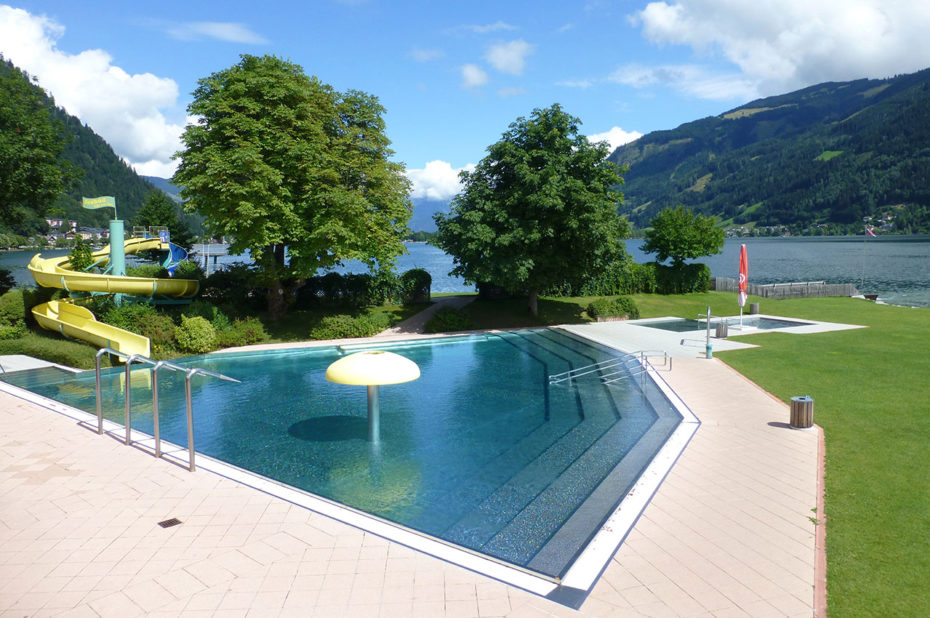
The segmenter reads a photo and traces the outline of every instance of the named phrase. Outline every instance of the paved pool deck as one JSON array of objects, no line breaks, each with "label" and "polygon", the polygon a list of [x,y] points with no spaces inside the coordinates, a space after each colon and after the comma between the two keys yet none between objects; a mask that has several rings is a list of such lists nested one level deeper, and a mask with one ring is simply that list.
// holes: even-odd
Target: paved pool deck
[{"label": "paved pool deck", "polygon": [[[702,422],[699,429],[589,593],[575,609],[406,547],[203,469],[192,473],[176,462],[156,458],[143,446],[124,446],[120,431],[97,436],[95,422],[77,420],[0,390],[0,616],[428,616],[432,617],[555,616],[808,616],[816,614],[817,540],[819,429],[797,430],[788,427],[789,408],[718,360],[682,352],[677,336],[673,368],[660,374]],[[597,325],[597,338],[622,338],[621,330]],[[164,529],[157,524],[172,517],[184,523]]]}]

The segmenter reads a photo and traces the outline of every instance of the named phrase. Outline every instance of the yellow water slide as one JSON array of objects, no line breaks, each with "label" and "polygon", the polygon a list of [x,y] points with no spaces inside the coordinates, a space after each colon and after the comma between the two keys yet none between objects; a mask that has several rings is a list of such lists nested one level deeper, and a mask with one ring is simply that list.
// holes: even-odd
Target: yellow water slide
[{"label": "yellow water slide", "polygon": [[[199,283],[194,280],[142,278],[89,273],[71,270],[68,256],[43,258],[37,253],[28,264],[29,271],[40,286],[63,289],[73,292],[119,293],[152,297],[156,295],[182,299],[191,298],[197,293]],[[44,303],[33,308],[32,312],[39,325],[46,329],[58,331],[66,336],[90,342],[99,347],[109,347],[127,354],[151,355],[149,338],[99,322],[91,312],[83,307],[76,305],[69,299]],[[124,250],[127,255],[148,250],[170,250],[169,243],[164,243],[158,238],[131,238],[124,241]],[[109,246],[93,253],[95,262],[109,258]]]}]

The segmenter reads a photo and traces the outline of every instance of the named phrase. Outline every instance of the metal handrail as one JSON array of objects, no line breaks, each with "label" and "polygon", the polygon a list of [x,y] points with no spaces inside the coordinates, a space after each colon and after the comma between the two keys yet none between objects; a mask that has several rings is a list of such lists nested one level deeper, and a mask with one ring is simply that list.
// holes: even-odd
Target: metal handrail
[{"label": "metal handrail", "polygon": [[193,427],[193,414],[191,390],[191,378],[195,375],[204,375],[238,383],[242,381],[202,368],[186,368],[167,361],[155,361],[145,356],[137,354],[129,354],[106,347],[98,350],[95,357],[96,408],[98,421],[98,434],[103,434],[103,425],[100,371],[100,358],[105,352],[125,359],[125,426],[126,430],[125,445],[131,444],[131,421],[130,417],[131,399],[131,365],[136,362],[152,365],[153,385],[153,417],[155,448],[155,457],[161,457],[158,403],[158,370],[164,367],[172,370],[186,372],[185,383],[189,460],[189,471],[195,471],[195,461]]},{"label": "metal handrail", "polygon": [[623,362],[628,357],[625,356],[621,357],[616,357],[556,374],[549,375],[549,385],[556,384],[566,381],[570,381],[574,378],[611,368]]}]

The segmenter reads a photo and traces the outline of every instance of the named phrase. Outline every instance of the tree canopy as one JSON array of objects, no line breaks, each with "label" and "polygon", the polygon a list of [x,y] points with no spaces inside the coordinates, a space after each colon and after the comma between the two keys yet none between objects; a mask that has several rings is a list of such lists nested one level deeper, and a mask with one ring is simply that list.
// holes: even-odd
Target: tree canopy
[{"label": "tree canopy", "polygon": [[410,186],[401,164],[388,160],[394,154],[385,135],[384,110],[375,96],[351,90],[341,94],[314,77],[308,77],[300,66],[276,57],[243,55],[239,63],[200,80],[187,110],[199,120],[183,132],[184,149],[175,156],[182,159],[173,181],[181,187],[187,210],[204,214],[210,233],[227,237],[233,254],[248,250],[260,269],[268,291],[268,309],[273,316],[282,316],[305,278],[348,259],[360,259],[372,267],[392,267],[396,256],[404,251],[402,241],[412,209],[408,196]]},{"label": "tree canopy", "polygon": [[168,228],[172,242],[181,246],[190,247],[196,239],[189,229],[180,219],[177,204],[162,192],[157,190],[149,193],[142,205],[133,222],[134,225],[145,227],[164,226]]},{"label": "tree canopy", "polygon": [[629,234],[628,223],[617,215],[617,208],[622,196],[616,188],[623,182],[619,168],[607,160],[608,148],[606,143],[591,144],[579,131],[580,120],[567,114],[557,103],[546,109],[535,109],[529,118],[518,118],[471,172],[463,171],[460,176],[465,189],[453,199],[449,215],[438,213],[435,217],[438,228],[437,244],[454,258],[453,272],[470,282],[500,286],[514,293],[528,293],[531,313],[537,314],[537,293],[553,285],[583,278],[585,274],[605,267],[624,253],[619,239]]},{"label": "tree canopy", "polygon": [[716,226],[715,218],[695,214],[692,210],[680,207],[662,210],[651,222],[651,228],[645,232],[645,242],[640,249],[647,253],[656,253],[658,263],[671,258],[673,267],[681,267],[685,260],[718,253],[723,249],[725,232]]},{"label": "tree canopy", "polygon": [[0,57],[0,170],[0,219],[6,224],[20,223],[27,217],[38,218],[70,184],[75,175],[74,169],[60,158],[66,139],[63,125],[53,114],[54,104],[41,88],[32,82],[28,75]]}]

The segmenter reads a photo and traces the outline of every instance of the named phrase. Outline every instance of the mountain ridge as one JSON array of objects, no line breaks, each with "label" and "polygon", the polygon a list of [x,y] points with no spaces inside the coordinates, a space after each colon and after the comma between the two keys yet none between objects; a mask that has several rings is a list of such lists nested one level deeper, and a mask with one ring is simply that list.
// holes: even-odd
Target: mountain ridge
[{"label": "mountain ridge", "polygon": [[645,227],[662,208],[683,205],[705,215],[714,215],[731,227],[787,229],[800,233],[861,231],[863,220],[891,217],[896,231],[915,232],[930,231],[930,175],[918,171],[930,169],[930,68],[919,72],[880,80],[868,79],[817,84],[797,91],[755,100],[716,116],[699,119],[673,129],[653,132],[616,149],[608,159],[628,167],[623,188],[625,197],[620,209],[637,227]]}]

